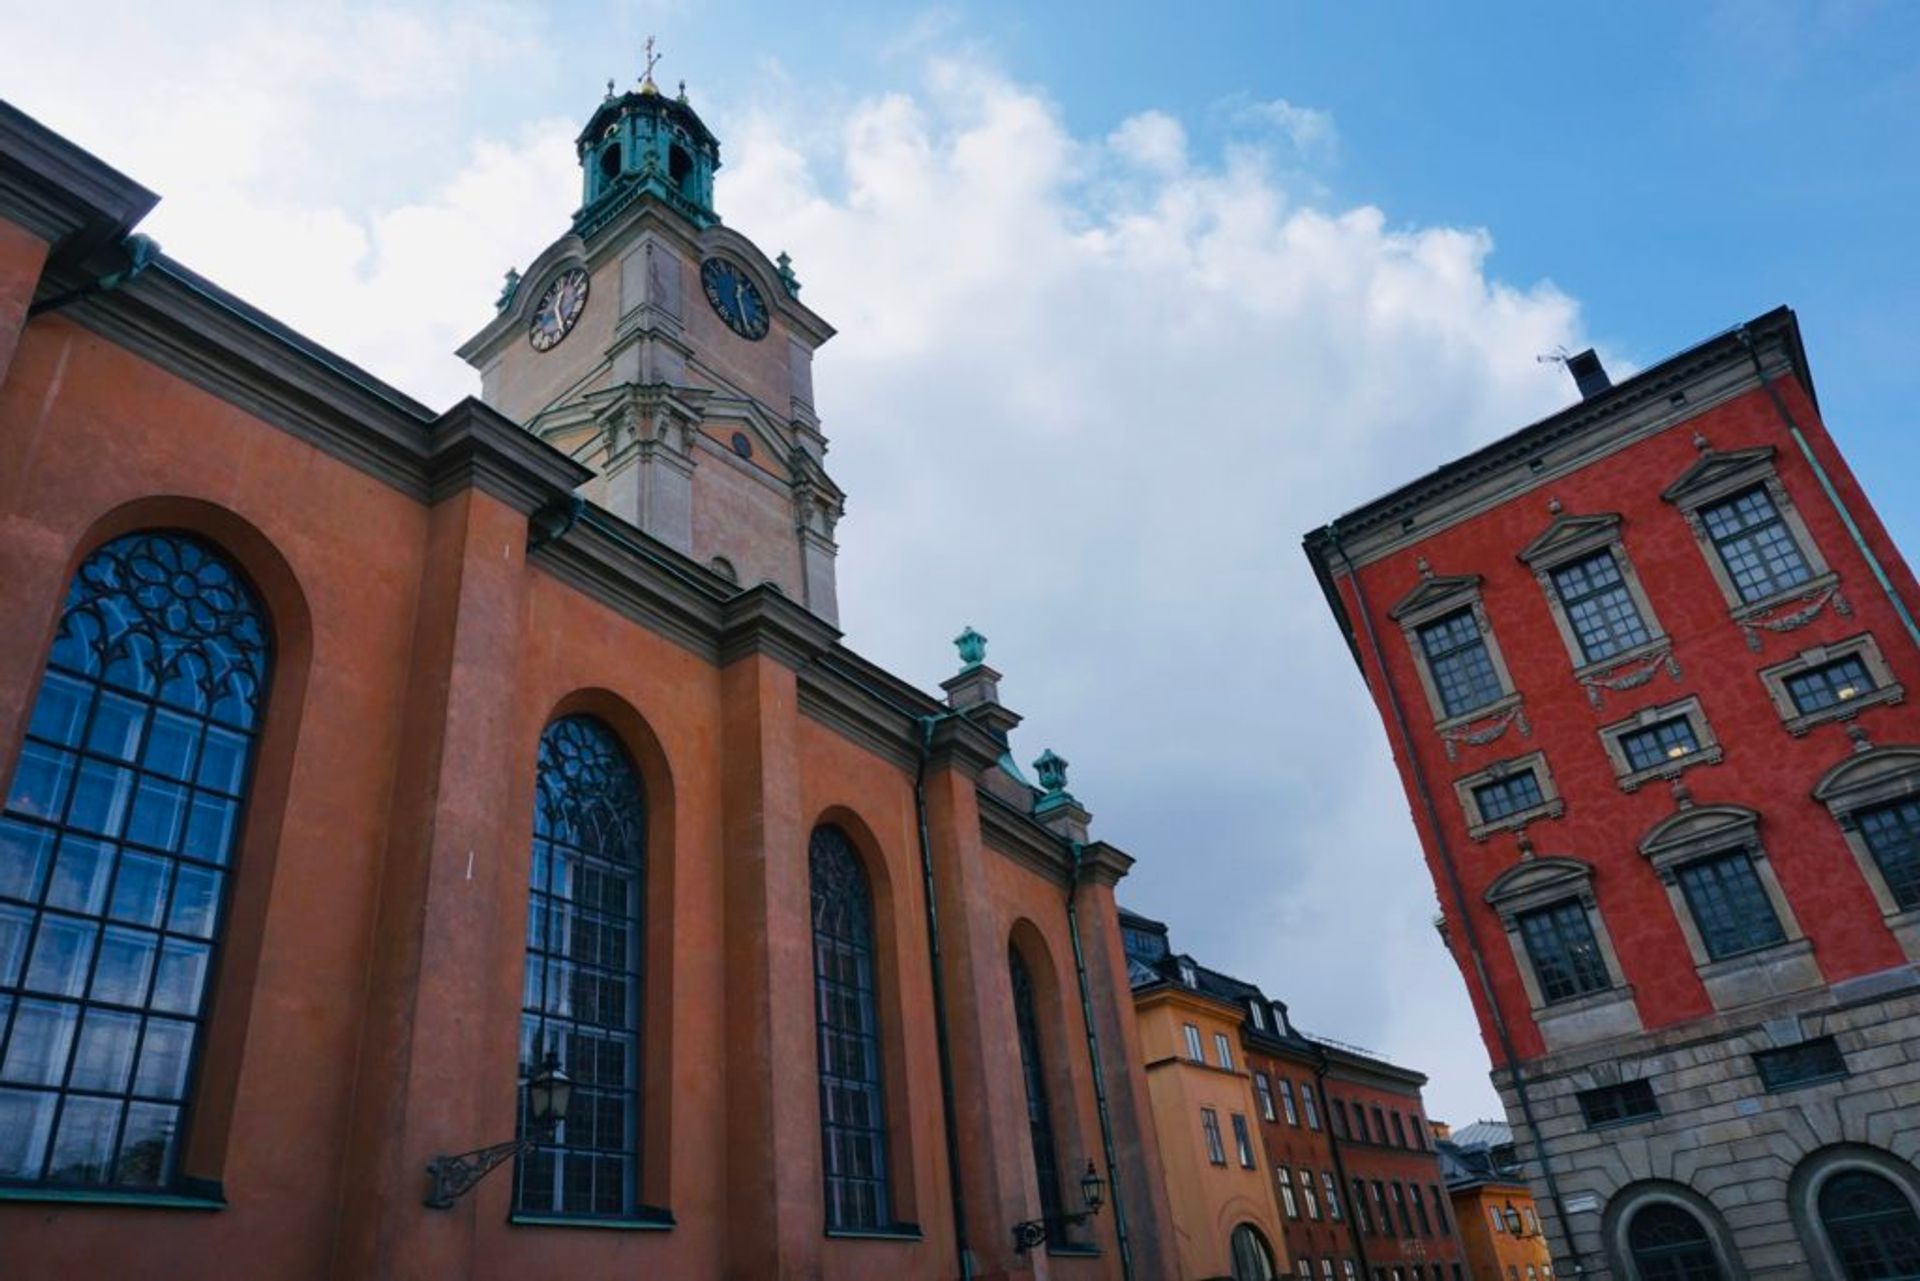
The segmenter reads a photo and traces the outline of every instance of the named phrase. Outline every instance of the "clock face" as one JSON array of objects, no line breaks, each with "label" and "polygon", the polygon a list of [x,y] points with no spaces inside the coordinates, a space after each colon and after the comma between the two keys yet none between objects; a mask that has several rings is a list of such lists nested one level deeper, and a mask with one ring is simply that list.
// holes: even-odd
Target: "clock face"
[{"label": "clock face", "polygon": [[734,332],[750,340],[758,340],[768,334],[770,315],[761,294],[744,271],[735,264],[720,258],[708,258],[701,264],[701,280],[706,297],[713,308]]},{"label": "clock face", "polygon": [[540,299],[529,326],[529,341],[535,350],[543,352],[551,349],[567,336],[583,311],[589,288],[588,276],[582,269],[575,267],[564,272],[551,283]]}]

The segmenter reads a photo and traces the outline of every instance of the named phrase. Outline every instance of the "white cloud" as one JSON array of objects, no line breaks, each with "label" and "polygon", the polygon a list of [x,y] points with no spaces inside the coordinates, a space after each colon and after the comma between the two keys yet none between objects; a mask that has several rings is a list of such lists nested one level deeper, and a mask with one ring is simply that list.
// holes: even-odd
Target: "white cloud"
[{"label": "white cloud", "polygon": [[[1309,1028],[1374,1046],[1435,1073],[1435,1110],[1495,1110],[1464,989],[1432,930],[1433,895],[1372,710],[1297,546],[1307,527],[1571,398],[1564,374],[1533,357],[1577,336],[1576,306],[1549,286],[1511,288],[1487,273],[1493,239],[1483,229],[1394,228],[1380,209],[1303,205],[1279,175],[1298,155],[1242,143],[1214,163],[1193,158],[1179,120],[1143,111],[1097,141],[1073,137],[1043,95],[974,64],[935,64],[920,90],[869,98],[847,111],[838,148],[797,142],[774,110],[735,130],[718,197],[730,224],[794,255],[811,303],[839,327],[815,379],[850,511],[841,529],[843,612],[852,644],[929,686],[953,670],[945,641],[969,621],[990,635],[1008,702],[1029,718],[1016,743],[1024,760],[1052,745],[1075,762],[1074,785],[1101,833],[1141,858],[1122,898],[1173,923],[1180,944],[1272,989]],[[1324,114],[1261,104],[1294,148],[1332,141]]]},{"label": "white cloud", "polygon": [[[1371,708],[1297,547],[1308,526],[1572,397],[1562,372],[1533,359],[1560,344],[1579,349],[1576,306],[1549,286],[1506,286],[1487,271],[1493,240],[1483,229],[1395,226],[1384,211],[1297,190],[1300,166],[1327,157],[1337,137],[1330,116],[1281,101],[1242,103],[1225,153],[1199,156],[1181,119],[1146,109],[1098,136],[1074,136],[1044,93],[1001,76],[977,56],[927,55],[937,22],[899,50],[925,73],[891,94],[773,78],[762,83],[791,102],[701,105],[729,148],[718,197],[725,219],[772,251],[791,250],[811,303],[841,330],[821,355],[816,384],[850,511],[842,527],[841,598],[851,644],[929,687],[953,669],[947,640],[969,621],[990,635],[1009,703],[1029,717],[1016,742],[1024,761],[1050,745],[1074,761],[1074,790],[1098,814],[1097,831],[1140,857],[1122,898],[1173,923],[1181,945],[1289,1000],[1300,1023],[1432,1070],[1437,1114],[1494,1109],[1462,985],[1431,932],[1432,893]],[[0,76],[17,102],[164,193],[150,230],[182,260],[435,406],[473,386],[449,350],[489,316],[501,269],[526,262],[562,229],[579,193],[569,139],[578,120],[527,119],[478,134],[469,123],[493,78],[546,60],[537,10],[463,6],[400,19],[354,8],[224,22],[217,7],[77,16],[78,6],[8,23]],[[74,49],[86,49],[95,84],[143,84],[143,110],[71,81]],[[367,58],[365,17],[398,24]]]}]

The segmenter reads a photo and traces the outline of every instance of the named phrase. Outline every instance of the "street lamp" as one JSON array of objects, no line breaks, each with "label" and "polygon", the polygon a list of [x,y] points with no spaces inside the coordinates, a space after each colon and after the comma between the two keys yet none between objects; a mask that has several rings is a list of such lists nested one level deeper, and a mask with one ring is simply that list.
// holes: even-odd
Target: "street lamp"
[{"label": "street lamp", "polygon": [[549,1049],[541,1061],[539,1068],[526,1082],[527,1133],[514,1139],[460,1154],[437,1156],[426,1167],[432,1184],[423,1204],[430,1208],[447,1209],[497,1166],[534,1148],[539,1138],[548,1137],[567,1117],[574,1085],[561,1068],[556,1054]]},{"label": "street lamp", "polygon": [[1523,1239],[1531,1234],[1523,1231],[1523,1223],[1521,1214],[1509,1200],[1504,1209],[1503,1218],[1508,1230],[1509,1234],[1518,1239]]},{"label": "street lamp", "polygon": [[1016,1251],[1023,1254],[1044,1243],[1060,1229],[1082,1223],[1098,1213],[1104,1202],[1106,1184],[1097,1171],[1093,1161],[1089,1159],[1084,1173],[1079,1182],[1085,1210],[1079,1213],[1048,1217],[1016,1223],[1012,1227]]}]

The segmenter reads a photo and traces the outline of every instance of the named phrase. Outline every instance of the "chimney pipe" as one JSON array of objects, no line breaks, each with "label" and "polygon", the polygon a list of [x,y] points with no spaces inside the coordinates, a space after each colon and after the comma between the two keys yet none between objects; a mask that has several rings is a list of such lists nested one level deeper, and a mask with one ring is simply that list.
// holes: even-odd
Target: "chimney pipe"
[{"label": "chimney pipe", "polygon": [[1591,348],[1566,359],[1566,367],[1573,376],[1582,399],[1589,399],[1612,386],[1611,381],[1595,351]]}]

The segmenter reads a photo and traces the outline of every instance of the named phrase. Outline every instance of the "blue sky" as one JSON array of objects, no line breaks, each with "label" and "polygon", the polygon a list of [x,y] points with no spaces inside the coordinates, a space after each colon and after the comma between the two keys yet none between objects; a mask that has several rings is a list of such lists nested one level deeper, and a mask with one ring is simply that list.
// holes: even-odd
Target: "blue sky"
[{"label": "blue sky", "polygon": [[1497,1110],[1461,982],[1429,927],[1435,904],[1378,722],[1297,549],[1307,527],[1574,399],[1570,380],[1538,355],[1595,344],[1619,373],[1785,302],[1799,310],[1826,417],[1901,541],[1920,540],[1910,416],[1920,365],[1904,347],[1920,321],[1912,232],[1920,187],[1920,6],[1850,4],[1519,6],[1220,4],[877,5],[413,3],[46,5],[0,0],[0,92],[163,195],[145,229],[185,262],[436,406],[475,388],[450,350],[488,319],[503,270],[526,264],[562,231],[579,193],[570,140],[610,77],[631,84],[649,31],[723,145],[720,213],[771,253],[790,249],[810,301],[841,331],[820,356],[815,387],[849,512],[839,531],[842,620],[853,647],[930,689],[957,665],[947,640],[970,622],[991,637],[1022,760],[1059,750],[1100,835],[1139,858],[1122,900],[1172,923],[1178,945],[1289,1000],[1300,1023],[1428,1070],[1430,1111],[1461,1122]]}]

